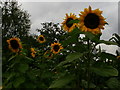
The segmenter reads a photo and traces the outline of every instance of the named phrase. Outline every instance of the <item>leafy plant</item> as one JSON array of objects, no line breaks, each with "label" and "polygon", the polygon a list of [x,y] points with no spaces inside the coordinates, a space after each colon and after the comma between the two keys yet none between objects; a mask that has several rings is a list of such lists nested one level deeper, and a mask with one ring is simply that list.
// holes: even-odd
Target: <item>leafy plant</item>
[{"label": "leafy plant", "polygon": [[[17,6],[17,2],[5,2],[3,8],[3,31],[3,47],[6,47],[2,50],[3,52],[2,60],[3,80],[3,86],[2,84],[3,89],[12,88],[45,88],[49,89],[54,88],[69,88],[86,89],[90,89],[92,88],[97,89],[101,89],[101,88],[105,89],[120,88],[120,53],[117,49],[116,55],[106,52],[101,48],[100,44],[114,45],[119,47],[120,43],[120,38],[118,34],[114,34],[112,38],[109,41],[100,39],[102,34],[100,30],[104,28],[102,27],[107,24],[99,9],[96,9],[94,12],[91,7],[85,9],[80,18],[78,18],[73,14],[69,14],[71,15],[66,14],[66,19],[62,24],[62,28],[59,23],[47,22],[42,24],[43,27],[40,29],[36,29],[41,35],[28,35],[30,26],[29,14],[19,9],[19,6]],[[9,39],[15,36],[21,38],[15,42],[16,39]],[[10,51],[8,47],[15,49]],[[93,22],[91,24],[91,18],[93,18]],[[15,32],[14,30],[10,31],[15,27]],[[7,44],[6,40],[10,41]],[[6,17],[7,14],[10,17]],[[85,23],[81,27],[82,23]],[[87,9],[88,13],[85,12]],[[12,23],[9,22],[11,19]],[[86,14],[86,17],[83,15]],[[20,24],[20,27],[17,25]],[[103,23],[96,23],[101,22]],[[17,49],[16,47],[17,44]]]}]

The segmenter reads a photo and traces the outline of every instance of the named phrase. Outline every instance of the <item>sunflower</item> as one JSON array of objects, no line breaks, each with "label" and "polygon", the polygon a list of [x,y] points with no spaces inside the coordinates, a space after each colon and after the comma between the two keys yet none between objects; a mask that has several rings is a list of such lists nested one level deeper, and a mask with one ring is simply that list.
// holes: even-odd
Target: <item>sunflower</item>
[{"label": "sunflower", "polygon": [[116,58],[120,60],[120,56],[116,56],[118,57]]},{"label": "sunflower", "polygon": [[38,40],[39,43],[44,43],[46,41],[44,36],[43,35],[39,35]]},{"label": "sunflower", "polygon": [[34,48],[31,48],[31,56],[34,57],[35,57],[36,52]]},{"label": "sunflower", "polygon": [[31,55],[34,59],[35,56],[35,53],[31,53]]},{"label": "sunflower", "polygon": [[62,23],[62,26],[65,31],[71,32],[77,25],[76,23],[69,24],[70,21],[72,20],[76,20],[77,19],[76,15],[75,15],[71,13],[70,12],[70,17],[67,13],[66,16],[66,17]]},{"label": "sunflower", "polygon": [[7,40],[7,43],[10,45],[8,46],[11,51],[14,52],[19,52],[20,50],[21,48],[22,50],[22,46],[20,42],[20,39],[18,38],[12,37],[14,38],[9,38],[11,39]]},{"label": "sunflower", "polygon": [[50,60],[53,56],[53,55],[50,51],[46,51],[44,54],[44,55],[46,58],[50,58]]},{"label": "sunflower", "polygon": [[51,49],[52,47],[51,51],[55,54],[59,53],[62,48],[63,50],[63,48],[60,43],[55,43],[55,41],[52,45],[51,43]]},{"label": "sunflower", "polygon": [[105,29],[104,28],[103,26],[108,23],[106,22],[104,17],[101,15],[102,13],[103,12],[98,9],[92,10],[90,6],[88,7],[90,8],[85,8],[83,13],[83,10],[80,15],[79,13],[80,18],[79,16],[78,20],[80,20],[79,24],[78,24],[82,31],[88,32],[92,32],[93,34],[97,34],[101,33],[101,29]]},{"label": "sunflower", "polygon": [[34,48],[31,48],[31,52],[33,53],[37,53],[36,52]]}]

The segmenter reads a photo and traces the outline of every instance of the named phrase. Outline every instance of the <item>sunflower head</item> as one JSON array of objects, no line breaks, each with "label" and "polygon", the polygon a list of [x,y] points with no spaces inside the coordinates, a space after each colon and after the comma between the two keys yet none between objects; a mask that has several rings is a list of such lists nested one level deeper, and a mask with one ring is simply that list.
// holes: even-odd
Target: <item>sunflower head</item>
[{"label": "sunflower head", "polygon": [[118,57],[116,58],[120,60],[120,56],[116,56]]},{"label": "sunflower head", "polygon": [[66,16],[63,22],[62,21],[62,26],[65,31],[71,32],[77,25],[76,23],[71,23],[73,24],[69,23],[71,20],[76,20],[77,19],[76,15],[75,15],[71,13],[69,14],[71,15],[66,14]]},{"label": "sunflower head", "polygon": [[34,48],[31,48],[31,55],[34,59],[36,52]]},{"label": "sunflower head", "polygon": [[47,50],[44,54],[44,57],[47,58],[51,59],[53,57],[53,53],[52,55],[51,51]]},{"label": "sunflower head", "polygon": [[18,38],[12,37],[14,38],[9,38],[11,39],[7,40],[8,46],[9,44],[9,49],[13,52],[19,52],[20,50],[21,48],[22,50],[22,46],[20,42],[20,39]]},{"label": "sunflower head", "polygon": [[51,49],[52,47],[51,51],[55,54],[59,53],[62,48],[63,50],[63,48],[60,43],[54,43],[52,44],[51,45]]},{"label": "sunflower head", "polygon": [[34,59],[35,56],[35,53],[31,53],[31,55]]},{"label": "sunflower head", "polygon": [[36,52],[34,48],[31,48],[31,52],[33,53],[37,53]]},{"label": "sunflower head", "polygon": [[39,43],[44,43],[46,41],[44,36],[43,35],[39,35],[38,40]]},{"label": "sunflower head", "polygon": [[90,8],[85,8],[84,11],[81,12],[81,14],[79,14],[80,16],[78,19],[80,20],[79,24],[78,24],[82,31],[88,32],[92,32],[93,34],[97,34],[101,33],[101,29],[105,29],[104,28],[103,26],[108,22],[106,22],[104,17],[101,15],[102,13],[103,12],[98,9],[92,10],[90,6],[88,7]]}]

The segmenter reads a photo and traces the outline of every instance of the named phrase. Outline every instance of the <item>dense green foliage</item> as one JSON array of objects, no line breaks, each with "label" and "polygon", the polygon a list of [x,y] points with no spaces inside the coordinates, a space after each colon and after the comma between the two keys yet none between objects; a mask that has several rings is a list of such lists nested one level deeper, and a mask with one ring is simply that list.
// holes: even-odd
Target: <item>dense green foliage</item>
[{"label": "dense green foliage", "polygon": [[[60,24],[56,24],[52,22],[42,23],[42,28],[36,30],[41,34],[45,36],[46,42],[44,43],[40,43],[37,41],[38,35],[29,35],[30,23],[29,16],[30,15],[20,9],[16,2],[5,2],[3,5],[2,9],[3,15],[2,19],[3,19],[2,25],[3,29],[2,28],[3,36],[3,55],[2,59],[3,88],[75,88],[79,89],[90,88],[95,88],[99,90],[101,88],[107,89],[114,88],[120,88],[120,58],[116,57],[120,56],[120,52],[117,50],[115,55],[110,53],[105,52],[101,49],[100,44],[113,45],[120,47],[120,37],[118,34],[114,34],[112,38],[108,41],[102,40],[100,38],[102,34],[98,34],[96,35],[89,32],[83,32],[76,27],[72,32],[66,32],[61,28]],[[20,38],[22,43],[22,49],[20,52],[16,53],[11,52],[8,47],[8,42],[7,44],[6,40],[15,36]],[[62,46],[65,49],[63,49],[57,54],[53,54],[51,51],[51,44],[55,42],[59,42]],[[36,52],[34,57],[31,56],[31,48],[34,48]],[[51,58],[45,56],[45,54],[48,50],[48,55],[52,54]],[[69,22],[71,23],[75,23],[77,22],[73,20]]]}]

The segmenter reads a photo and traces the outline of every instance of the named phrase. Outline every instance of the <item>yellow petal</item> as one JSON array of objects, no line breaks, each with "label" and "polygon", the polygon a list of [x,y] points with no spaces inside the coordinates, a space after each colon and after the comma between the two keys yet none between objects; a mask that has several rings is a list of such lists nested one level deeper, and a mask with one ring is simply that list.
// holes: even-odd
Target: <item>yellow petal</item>
[{"label": "yellow petal", "polygon": [[89,12],[93,11],[92,10],[90,5],[89,8]]},{"label": "yellow petal", "polygon": [[72,13],[70,13],[70,16],[72,16]]},{"label": "yellow petal", "polygon": [[84,11],[87,15],[89,12],[90,11],[86,8],[85,7]]},{"label": "yellow petal", "polygon": [[117,59],[120,59],[120,56],[117,56]]},{"label": "yellow petal", "polygon": [[82,21],[84,20],[84,17],[80,17],[79,20]]},{"label": "yellow petal", "polygon": [[86,30],[90,32],[92,30],[90,28],[86,28],[88,29]]},{"label": "yellow petal", "polygon": [[93,12],[100,15],[100,13],[101,15],[103,11],[98,10],[100,9],[96,9],[94,10],[93,11]]},{"label": "yellow petal", "polygon": [[82,27],[84,24],[82,21],[79,25],[79,27]]},{"label": "yellow petal", "polygon": [[104,16],[99,16],[100,21],[101,20],[105,20],[107,18],[102,17]]},{"label": "yellow petal", "polygon": [[66,17],[69,17],[67,13],[66,12]]},{"label": "yellow petal", "polygon": [[98,28],[97,28],[93,30],[93,33],[96,34],[101,33],[100,29]]},{"label": "yellow petal", "polygon": [[103,25],[101,25],[97,26],[101,29],[104,29]]},{"label": "yellow petal", "polygon": [[88,28],[86,27],[84,27],[84,31],[87,32],[88,30]]},{"label": "yellow petal", "polygon": [[103,25],[108,22],[105,22],[107,21],[102,20],[101,19],[100,24]]},{"label": "yellow petal", "polygon": [[87,14],[85,12],[81,11],[80,13],[84,15],[85,14]]}]

